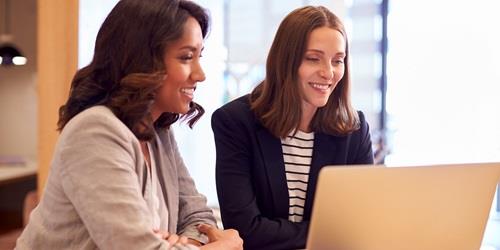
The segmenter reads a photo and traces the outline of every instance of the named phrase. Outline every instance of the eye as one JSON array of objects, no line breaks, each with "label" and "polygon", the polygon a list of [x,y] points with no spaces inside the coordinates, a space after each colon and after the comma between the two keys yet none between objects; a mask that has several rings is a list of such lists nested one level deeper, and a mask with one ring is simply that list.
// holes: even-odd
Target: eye
[{"label": "eye", "polygon": [[340,65],[338,64],[343,64],[344,62],[344,60],[342,59],[334,59],[333,62],[335,64]]},{"label": "eye", "polygon": [[193,59],[193,55],[191,54],[187,54],[189,55],[183,55],[178,58],[182,61],[188,61]]},{"label": "eye", "polygon": [[306,56],[305,59],[307,61],[316,62],[320,61],[320,59],[316,57]]}]

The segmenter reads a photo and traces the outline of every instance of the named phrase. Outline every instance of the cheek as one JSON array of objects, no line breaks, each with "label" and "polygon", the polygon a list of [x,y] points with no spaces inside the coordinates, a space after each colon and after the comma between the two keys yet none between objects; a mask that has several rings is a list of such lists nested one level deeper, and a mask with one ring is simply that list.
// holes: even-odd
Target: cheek
[{"label": "cheek", "polygon": [[335,74],[335,81],[338,83],[343,77],[345,72],[345,68],[343,66],[341,69],[340,68],[338,72],[340,73]]},{"label": "cheek", "polygon": [[167,81],[169,81],[173,83],[177,83],[186,81],[188,79],[191,72],[191,67],[188,65],[183,65],[177,64],[173,66],[172,66],[167,74],[168,74]]},{"label": "cheek", "polygon": [[173,85],[168,81],[164,81],[161,87],[159,88],[157,93],[155,99],[157,102],[163,102],[166,100],[172,99],[169,97],[172,95],[173,91],[171,86]]},{"label": "cheek", "polygon": [[297,75],[299,82],[303,82],[304,78],[304,71],[303,66],[301,66],[298,68]]},{"label": "cheek", "polygon": [[313,73],[314,72],[314,68],[306,65],[301,65],[298,70],[298,75],[299,81],[304,84],[305,84]]},{"label": "cheek", "polygon": [[181,81],[185,79],[189,72],[189,65],[185,64],[183,64],[174,60],[172,60],[167,62],[165,66],[166,68],[166,74],[167,76],[165,81],[163,82],[168,83],[166,82],[175,83]]}]

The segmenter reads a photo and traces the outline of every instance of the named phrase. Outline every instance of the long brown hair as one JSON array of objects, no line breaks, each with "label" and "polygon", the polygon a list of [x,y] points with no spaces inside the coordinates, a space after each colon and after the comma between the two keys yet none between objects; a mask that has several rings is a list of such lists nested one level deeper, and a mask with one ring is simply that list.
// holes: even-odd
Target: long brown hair
[{"label": "long brown hair", "polygon": [[168,45],[182,36],[185,23],[190,16],[195,18],[201,26],[202,34],[205,39],[209,26],[209,18],[205,10],[193,2],[185,0],[120,0],[107,17],[99,30],[96,40],[93,59],[89,65],[79,70],[72,80],[69,97],[65,105],[60,107],[59,112],[58,130],[61,131],[72,118],[87,108],[97,105],[104,105],[110,108],[117,117],[141,140],[150,140],[153,136],[154,127],[165,129],[180,118],[186,119],[190,127],[203,115],[204,109],[196,103],[192,102],[189,111],[182,116],[175,113],[164,113],[153,123],[150,112],[157,91],[162,84],[165,73],[165,66],[163,62],[164,54]]},{"label": "long brown hair", "polygon": [[346,42],[345,70],[344,75],[335,88],[326,105],[317,110],[311,122],[312,131],[336,135],[345,135],[359,128],[359,118],[356,111],[352,108],[350,96],[349,52],[345,29],[340,19],[326,8],[321,6],[307,6],[295,10],[288,14],[280,24],[268,55],[266,66],[266,78],[252,92],[250,96],[251,108],[262,123],[276,137],[284,138],[298,128],[302,114],[301,106],[302,100],[298,79],[298,69],[301,64],[307,48],[308,38],[313,30],[325,26],[337,30],[343,35]]}]

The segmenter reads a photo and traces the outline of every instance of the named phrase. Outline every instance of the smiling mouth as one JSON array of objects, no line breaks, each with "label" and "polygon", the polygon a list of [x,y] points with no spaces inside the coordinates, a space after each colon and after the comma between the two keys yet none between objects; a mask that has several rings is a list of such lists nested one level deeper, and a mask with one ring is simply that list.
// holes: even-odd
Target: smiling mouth
[{"label": "smiling mouth", "polygon": [[328,84],[312,82],[309,82],[309,85],[313,88],[320,91],[325,92],[331,88],[332,84]]},{"label": "smiling mouth", "polygon": [[189,87],[185,88],[181,88],[180,92],[181,91],[184,94],[191,96],[192,96],[194,92],[196,89],[196,87]]}]

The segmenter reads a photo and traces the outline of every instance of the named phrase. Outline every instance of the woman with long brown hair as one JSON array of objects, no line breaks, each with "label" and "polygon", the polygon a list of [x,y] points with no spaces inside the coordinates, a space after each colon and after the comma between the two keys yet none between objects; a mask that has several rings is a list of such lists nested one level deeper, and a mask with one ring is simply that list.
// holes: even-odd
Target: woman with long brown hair
[{"label": "woman with long brown hair", "polygon": [[199,249],[241,249],[242,242],[235,230],[222,231],[216,228],[213,213],[207,206],[205,197],[197,191],[179,153],[170,125],[180,119],[185,119],[191,128],[204,112],[202,107],[193,101],[193,94],[198,83],[206,79],[200,64],[200,59],[204,41],[208,31],[209,19],[204,9],[191,1],[159,0],[120,0],[102,24],[97,36],[94,57],[90,64],[77,72],[72,82],[68,101],[60,108],[58,127],[61,132],[54,154],[48,179],[41,202],[32,213],[28,224],[17,242],[16,249]]},{"label": "woman with long brown hair", "polygon": [[237,229],[244,241],[244,249],[297,249],[305,247],[310,215],[319,171],[324,165],[373,164],[372,148],[368,125],[362,113],[354,111],[350,99],[349,52],[345,29],[340,19],[324,7],[307,6],[293,11],[281,23],[271,47],[266,64],[266,77],[250,94],[239,98],[218,109],[211,117],[216,146],[216,179],[219,202],[224,226]]}]

